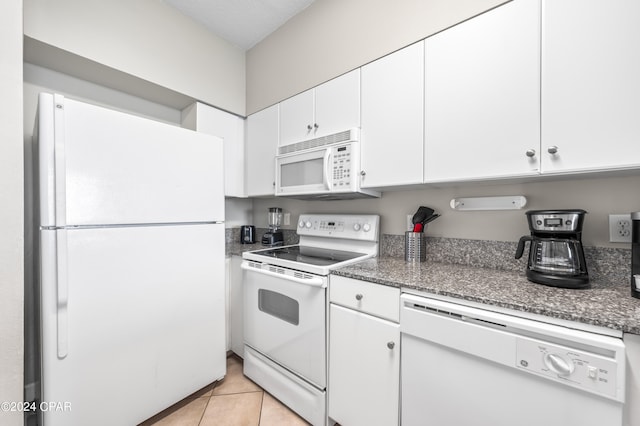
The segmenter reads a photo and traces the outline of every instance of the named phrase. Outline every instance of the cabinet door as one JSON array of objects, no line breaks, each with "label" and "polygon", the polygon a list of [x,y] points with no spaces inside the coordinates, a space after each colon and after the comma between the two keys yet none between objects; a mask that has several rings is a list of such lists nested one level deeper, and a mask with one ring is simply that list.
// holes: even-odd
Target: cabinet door
[{"label": "cabinet door", "polygon": [[182,126],[192,130],[209,134],[222,138],[224,142],[224,195],[231,197],[246,197],[244,173],[244,148],[245,144],[244,131],[244,119],[210,106],[197,102],[182,110],[181,116]]},{"label": "cabinet door", "polygon": [[540,6],[538,0],[515,0],[426,39],[425,44],[425,182],[450,181],[537,174],[539,170],[540,124]]},{"label": "cabinet door", "polygon": [[232,114],[220,110],[201,103],[197,103],[197,115],[196,130],[221,137],[224,141],[225,196],[241,197],[245,197],[244,178],[244,120]]},{"label": "cabinet door", "polygon": [[361,168],[365,173],[362,178],[362,187],[376,187],[423,183],[423,165],[424,71],[424,42],[419,42],[367,65],[362,68],[362,95]]},{"label": "cabinet door", "polygon": [[228,265],[229,269],[228,273],[229,277],[229,302],[228,307],[229,327],[229,348],[240,357],[243,357],[244,345],[243,320],[243,302],[244,298],[243,294],[243,275],[241,267],[242,259],[240,256],[232,256]]},{"label": "cabinet door", "polygon": [[340,424],[354,426],[360,425],[367,426],[379,425],[384,426],[397,425],[399,416],[399,386],[400,338],[399,325],[379,318],[331,304],[330,309],[329,362],[329,408],[329,417]]},{"label": "cabinet door", "polygon": [[[640,16],[640,2],[636,0],[594,0],[586,2],[578,0],[552,0],[543,2],[542,75],[542,171],[546,173],[636,167],[640,166],[640,26],[637,21]],[[548,149],[557,147],[557,154],[549,154]]]},{"label": "cabinet door", "polygon": [[313,137],[314,133],[314,89],[311,89],[285,100],[280,103],[280,138],[279,145],[286,145],[302,141]]},{"label": "cabinet door", "polygon": [[314,126],[316,125],[314,137],[319,137],[340,132],[356,127],[360,127],[360,68],[352,71],[320,85],[315,88],[315,115]]},{"label": "cabinet door", "polygon": [[278,139],[278,104],[251,115],[247,119],[246,181],[247,196],[273,196],[275,193],[275,157],[277,149]]}]

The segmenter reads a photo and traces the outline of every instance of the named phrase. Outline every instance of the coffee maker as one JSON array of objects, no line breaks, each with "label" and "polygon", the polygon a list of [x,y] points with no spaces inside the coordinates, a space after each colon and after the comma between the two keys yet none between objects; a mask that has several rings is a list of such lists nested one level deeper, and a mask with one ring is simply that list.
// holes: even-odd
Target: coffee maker
[{"label": "coffee maker", "polygon": [[268,223],[269,231],[264,234],[262,238],[262,244],[268,246],[276,246],[283,245],[283,233],[280,229],[282,216],[282,209],[278,207],[272,207],[268,209]]},{"label": "coffee maker", "polygon": [[586,211],[577,209],[575,210],[534,210],[526,212],[531,235],[521,237],[518,244],[515,258],[519,259],[522,255],[527,241],[530,241],[530,250],[526,272],[527,279],[535,283],[564,288],[590,288],[589,279],[581,238],[583,221]]}]

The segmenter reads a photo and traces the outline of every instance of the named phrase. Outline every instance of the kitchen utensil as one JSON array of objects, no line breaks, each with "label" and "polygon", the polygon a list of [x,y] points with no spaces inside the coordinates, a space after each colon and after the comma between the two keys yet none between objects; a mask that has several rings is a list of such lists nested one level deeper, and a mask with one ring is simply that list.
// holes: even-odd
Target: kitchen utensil
[{"label": "kitchen utensil", "polygon": [[526,273],[527,278],[533,282],[551,286],[566,288],[589,288],[589,278],[581,240],[582,226],[586,212],[582,210],[537,210],[526,212],[531,234],[520,238],[515,255],[516,260],[523,255],[526,242],[530,242],[530,250]]},{"label": "kitchen utensil", "polygon": [[424,227],[426,224],[431,222],[441,216],[439,215],[441,214],[433,214],[427,218],[422,222],[423,228],[424,230]]},{"label": "kitchen utensil", "polygon": [[434,210],[428,207],[422,206],[420,206],[412,218],[412,222],[415,226],[416,223],[421,223],[430,216],[434,214]]}]

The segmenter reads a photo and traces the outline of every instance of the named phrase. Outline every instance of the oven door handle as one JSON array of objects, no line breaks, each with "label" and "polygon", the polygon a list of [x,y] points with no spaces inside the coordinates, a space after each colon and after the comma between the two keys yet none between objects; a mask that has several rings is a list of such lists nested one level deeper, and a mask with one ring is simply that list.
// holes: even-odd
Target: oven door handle
[{"label": "oven door handle", "polygon": [[326,288],[327,284],[323,278],[314,276],[311,278],[299,278],[292,276],[269,271],[252,267],[247,264],[243,262],[240,267],[244,270],[255,272],[261,274],[278,278],[314,287],[322,288]]}]

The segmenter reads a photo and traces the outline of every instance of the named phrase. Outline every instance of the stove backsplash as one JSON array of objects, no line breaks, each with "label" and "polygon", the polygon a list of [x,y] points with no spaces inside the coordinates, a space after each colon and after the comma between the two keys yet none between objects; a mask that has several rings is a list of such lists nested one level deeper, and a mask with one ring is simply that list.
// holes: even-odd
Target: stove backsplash
[{"label": "stove backsplash", "polygon": [[[240,228],[236,227],[232,228],[225,228],[225,240],[226,244],[240,243]],[[290,245],[297,244],[299,240],[296,230],[288,229],[282,229],[284,240],[284,245]],[[256,228],[256,243],[260,243],[261,240],[264,233],[268,232],[268,228]]]}]

